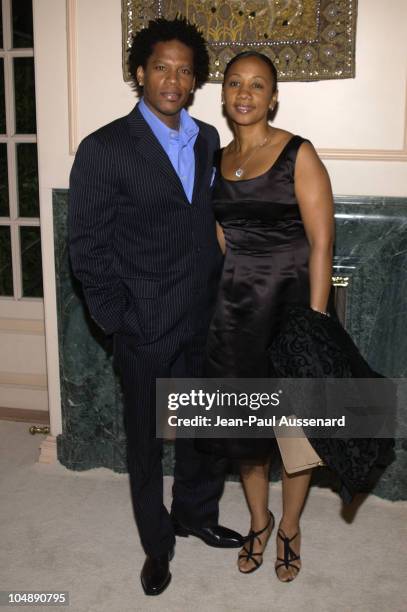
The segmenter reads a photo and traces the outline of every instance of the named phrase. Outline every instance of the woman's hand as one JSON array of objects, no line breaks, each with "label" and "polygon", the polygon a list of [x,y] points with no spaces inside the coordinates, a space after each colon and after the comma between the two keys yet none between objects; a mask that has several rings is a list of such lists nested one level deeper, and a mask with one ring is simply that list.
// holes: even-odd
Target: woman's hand
[{"label": "woman's hand", "polygon": [[334,208],[332,191],[328,174],[312,145],[306,142],[301,145],[298,151],[295,170],[295,191],[310,248],[309,264],[310,284],[310,305],[312,309],[322,312],[326,311],[332,280],[332,268],[334,233]]}]

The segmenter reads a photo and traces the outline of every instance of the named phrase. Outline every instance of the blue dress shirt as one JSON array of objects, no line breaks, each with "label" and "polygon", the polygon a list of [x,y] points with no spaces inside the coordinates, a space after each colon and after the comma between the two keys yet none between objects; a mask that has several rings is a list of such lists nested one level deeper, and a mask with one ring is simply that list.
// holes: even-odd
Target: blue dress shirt
[{"label": "blue dress shirt", "polygon": [[194,145],[199,132],[199,127],[185,109],[181,109],[179,130],[173,130],[166,125],[151,111],[142,97],[138,107],[141,113],[168,156],[183,186],[184,190],[189,202],[192,202],[195,174],[195,164]]}]

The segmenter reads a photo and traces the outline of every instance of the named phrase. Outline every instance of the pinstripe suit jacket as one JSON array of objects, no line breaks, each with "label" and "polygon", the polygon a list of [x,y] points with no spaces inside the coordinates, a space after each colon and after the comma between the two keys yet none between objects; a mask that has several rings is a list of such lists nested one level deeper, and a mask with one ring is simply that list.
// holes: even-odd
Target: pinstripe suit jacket
[{"label": "pinstripe suit jacket", "polygon": [[216,240],[215,223],[210,203],[210,184],[213,166],[213,155],[220,145],[216,129],[197,120],[199,132],[195,145],[195,180],[192,203],[188,202],[181,183],[169,159],[136,106],[130,114],[103,127],[84,139],[79,146],[71,173],[68,222],[71,260],[73,271],[82,284],[86,301],[92,317],[106,334],[118,333],[132,336],[135,343],[143,344],[161,341],[173,347],[206,325],[214,298],[221,259],[220,251]]}]

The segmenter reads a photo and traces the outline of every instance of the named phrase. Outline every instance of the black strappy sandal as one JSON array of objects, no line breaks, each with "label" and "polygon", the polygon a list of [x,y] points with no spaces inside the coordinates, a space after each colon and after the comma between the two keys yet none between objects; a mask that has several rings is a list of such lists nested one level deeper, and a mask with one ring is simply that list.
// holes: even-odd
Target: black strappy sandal
[{"label": "black strappy sandal", "polygon": [[[248,533],[246,544],[248,544],[248,549],[244,545],[243,550],[244,552],[239,553],[238,560],[243,559],[252,561],[254,565],[250,570],[244,571],[238,566],[239,571],[244,574],[249,574],[259,569],[263,562],[263,560],[258,560],[254,557],[258,556],[262,557],[265,547],[274,527],[275,521],[274,516],[270,510],[268,510],[270,516],[266,526],[259,531],[255,532],[252,530]],[[257,540],[261,545],[263,544],[260,539],[259,536],[269,529],[272,522],[272,526],[269,535],[264,544],[263,552],[253,552],[254,545],[254,541]]]},{"label": "black strappy sandal", "polygon": [[[279,528],[277,533],[277,537],[281,539],[284,544],[284,558],[277,557],[277,561],[280,561],[281,563],[275,565],[275,571],[278,578],[281,582],[290,582],[294,580],[297,576],[300,570],[300,568],[292,562],[300,560],[300,555],[297,555],[290,546],[290,543],[300,534],[298,532],[290,538],[286,536],[285,532],[280,528]],[[279,577],[278,571],[281,567],[285,567],[286,570],[290,567],[296,570],[296,575],[292,578],[284,580]]]}]

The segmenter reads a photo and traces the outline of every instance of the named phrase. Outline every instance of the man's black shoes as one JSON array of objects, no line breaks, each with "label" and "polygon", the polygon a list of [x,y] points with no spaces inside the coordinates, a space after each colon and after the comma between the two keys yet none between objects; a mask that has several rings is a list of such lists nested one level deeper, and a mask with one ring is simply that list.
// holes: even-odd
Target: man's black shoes
[{"label": "man's black shoes", "polygon": [[158,595],[166,589],[171,580],[171,574],[169,570],[169,562],[173,555],[172,550],[171,553],[167,553],[157,557],[147,556],[141,572],[141,583],[146,595],[152,595],[150,596]]},{"label": "man's black shoes", "polygon": [[188,527],[182,524],[177,519],[173,518],[174,531],[176,535],[183,537],[187,537],[191,535],[199,538],[210,546],[220,548],[237,548],[242,547],[246,539],[237,532],[223,526],[217,525],[198,527]]},{"label": "man's black shoes", "polygon": [[[191,535],[199,538],[205,542],[209,546],[220,548],[237,548],[242,546],[245,542],[245,538],[236,532],[220,525],[216,525],[201,527],[188,527],[180,523],[173,518],[174,531],[176,535],[183,537],[187,537]],[[141,583],[145,594],[151,596],[158,595],[166,589],[171,580],[171,575],[169,567],[169,563],[173,556],[173,549],[170,552],[156,557],[147,556],[141,572]]]}]

